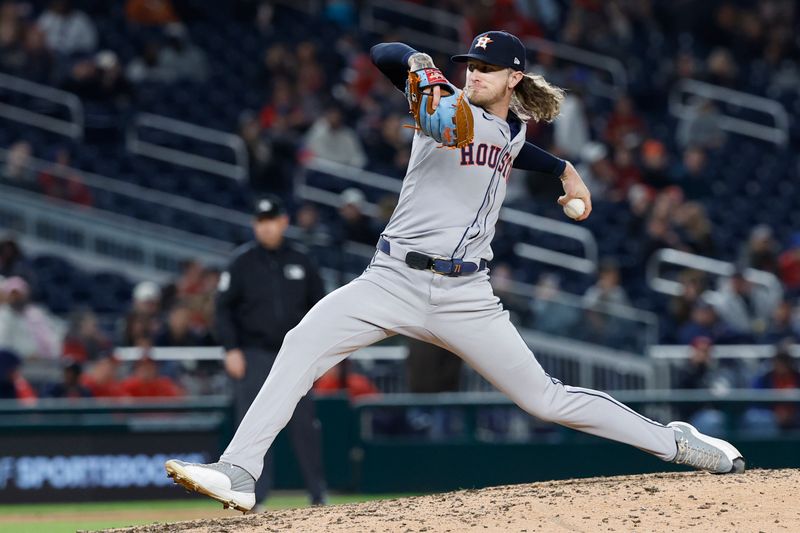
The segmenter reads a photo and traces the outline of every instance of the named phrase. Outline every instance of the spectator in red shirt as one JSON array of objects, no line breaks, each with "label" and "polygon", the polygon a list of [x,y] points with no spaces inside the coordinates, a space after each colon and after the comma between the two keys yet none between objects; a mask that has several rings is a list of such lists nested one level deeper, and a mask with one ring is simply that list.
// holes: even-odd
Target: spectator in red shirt
[{"label": "spectator in red shirt", "polygon": [[614,110],[608,120],[605,131],[605,140],[614,147],[639,144],[646,134],[646,127],[644,121],[637,115],[633,101],[630,97],[625,96],[617,100]]},{"label": "spectator in red shirt", "polygon": [[25,379],[18,370],[21,362],[19,357],[10,350],[0,349],[0,399],[17,399],[24,403],[31,403],[35,401],[36,395],[29,383]]},{"label": "spectator in red shirt", "polygon": [[787,289],[794,291],[800,289],[800,233],[794,233],[788,249],[781,254],[778,261],[780,277]]},{"label": "spectator in red shirt", "polygon": [[[796,368],[794,359],[788,351],[779,348],[777,352],[772,359],[772,364],[770,370],[756,379],[753,386],[759,389],[800,389],[800,373]],[[777,425],[782,428],[793,428],[800,427],[800,413],[795,405],[790,403],[774,404],[773,411]]]},{"label": "spectator in red shirt", "polygon": [[63,343],[62,356],[78,363],[83,363],[97,359],[102,353],[107,352],[111,349],[111,343],[109,339],[99,328],[97,317],[92,311],[87,309],[73,313],[70,320],[70,326]]},{"label": "spectator in red shirt", "polygon": [[81,385],[90,391],[94,397],[121,397],[126,395],[117,376],[119,362],[112,354],[97,360],[94,364],[87,372],[82,374],[80,381]]},{"label": "spectator in red shirt", "polygon": [[168,377],[159,375],[157,363],[152,359],[146,356],[138,360],[135,364],[132,376],[122,381],[121,388],[127,395],[135,397],[176,397],[184,395],[183,390]]},{"label": "spectator in red shirt", "polygon": [[83,182],[82,178],[75,170],[70,167],[71,157],[69,150],[64,148],[57,150],[55,164],[39,174],[38,179],[40,190],[47,196],[87,207],[92,206],[92,198],[91,191]]},{"label": "spectator in red shirt", "polygon": [[314,389],[315,393],[321,395],[330,394],[346,390],[350,399],[357,398],[363,396],[379,394],[377,387],[364,375],[351,371],[349,360],[345,360],[332,368],[320,377],[314,385]]}]

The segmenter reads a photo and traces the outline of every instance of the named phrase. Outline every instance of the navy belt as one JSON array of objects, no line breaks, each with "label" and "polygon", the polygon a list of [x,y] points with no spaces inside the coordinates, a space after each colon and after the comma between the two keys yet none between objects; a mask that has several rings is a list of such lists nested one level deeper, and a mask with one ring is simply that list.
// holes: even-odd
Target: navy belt
[{"label": "navy belt", "polygon": [[478,263],[459,259],[447,259],[436,257],[432,257],[418,252],[412,251],[404,252],[400,250],[398,246],[394,246],[394,251],[391,244],[381,236],[377,247],[379,251],[402,260],[410,267],[419,270],[430,270],[438,274],[452,276],[457,276],[474,273],[487,268],[488,262],[481,258]]}]

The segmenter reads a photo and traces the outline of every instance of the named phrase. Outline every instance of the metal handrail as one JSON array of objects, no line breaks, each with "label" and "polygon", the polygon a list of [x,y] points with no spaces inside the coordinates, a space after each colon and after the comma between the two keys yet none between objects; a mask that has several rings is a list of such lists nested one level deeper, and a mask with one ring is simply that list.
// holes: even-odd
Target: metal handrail
[{"label": "metal handrail", "polygon": [[71,121],[57,119],[50,116],[5,103],[0,103],[0,117],[26,124],[78,140],[83,139],[85,122],[83,104],[77,95],[17,77],[0,73],[0,88],[43,99],[64,106],[69,110]]},{"label": "metal handrail", "polygon": [[[425,46],[425,48],[447,54],[452,53],[464,42],[468,42],[471,37],[463,33],[466,26],[464,17],[444,10],[413,4],[409,2],[400,2],[388,0],[374,0],[369,2],[363,2],[360,18],[360,27],[365,30],[380,33],[391,31],[398,31],[402,37],[410,42]],[[414,17],[425,22],[434,22],[438,25],[451,28],[455,34],[459,36],[460,42],[405,27],[400,28],[390,23],[378,19],[373,15],[376,9],[394,12],[409,17]]]},{"label": "metal handrail", "polygon": [[598,245],[591,231],[583,227],[574,224],[562,222],[545,217],[521,211],[516,209],[504,207],[500,213],[500,219],[506,222],[523,226],[534,230],[557,235],[578,241],[583,247],[585,258],[580,258],[576,256],[525,243],[517,243],[514,248],[515,253],[521,257],[557,266],[590,275],[596,272],[598,264]]},{"label": "metal handrail", "polygon": [[[716,345],[711,348],[711,352],[714,358],[720,358],[744,360],[763,360],[771,358],[775,354],[776,348],[772,345]],[[653,359],[662,360],[682,361],[690,358],[692,350],[688,345],[653,345],[648,348],[648,356]],[[793,357],[800,358],[800,345],[796,344],[785,347]]]},{"label": "metal handrail", "polygon": [[[198,214],[209,218],[249,227],[252,217],[243,212],[195,200],[187,197],[152,189],[121,180],[67,166],[54,165],[51,161],[30,157],[25,167],[37,172],[46,171],[59,177],[68,178],[76,172],[81,176],[81,181],[91,187],[128,197],[142,200],[181,211]],[[0,162],[8,160],[10,150],[0,147]]]},{"label": "metal handrail", "polygon": [[[674,296],[680,296],[683,291],[681,283],[661,277],[660,272],[660,264],[667,263],[677,265],[725,277],[730,276],[736,272],[735,264],[670,248],[665,248],[655,251],[648,261],[646,269],[646,278],[649,286],[655,291]],[[774,274],[748,267],[743,273],[746,279],[755,284],[763,286],[773,294],[783,294],[783,288],[780,281]]]},{"label": "metal handrail", "polygon": [[[609,391],[617,401],[627,404],[677,403],[714,403],[718,402],[746,404],[757,403],[790,402],[800,403],[800,390],[731,389],[724,391],[685,389],[646,389],[642,390],[627,390]],[[397,407],[407,406],[412,407],[434,406],[439,407],[453,407],[493,405],[515,405],[513,401],[504,394],[497,392],[451,392],[449,393],[395,393],[371,396],[363,396],[352,400],[353,406],[358,410],[370,408]]]},{"label": "metal handrail", "polygon": [[226,395],[209,395],[207,396],[191,396],[179,398],[133,398],[129,397],[115,398],[70,398],[69,403],[59,398],[43,398],[34,400],[29,403],[23,403],[15,399],[5,400],[0,400],[0,414],[59,414],[63,413],[76,414],[91,414],[113,412],[141,413],[187,411],[199,411],[206,412],[210,411],[227,410],[231,405],[231,397]]},{"label": "metal handrail", "polygon": [[597,94],[614,100],[627,90],[628,84],[628,78],[627,71],[622,61],[614,57],[605,55],[546,39],[533,37],[525,39],[524,43],[527,49],[539,52],[545,52],[558,58],[606,72],[610,75],[613,85],[609,87],[600,84]]},{"label": "metal handrail", "polygon": [[719,127],[724,130],[771,142],[780,146],[786,146],[789,139],[789,128],[790,124],[789,115],[784,106],[777,101],[751,94],[695,80],[682,80],[675,85],[669,94],[669,112],[674,116],[682,120],[693,119],[697,114],[696,106],[684,104],[684,95],[696,96],[705,99],[723,102],[763,113],[772,117],[775,126],[767,126],[751,121],[724,114],[720,114],[717,119]]},{"label": "metal handrail", "polygon": [[[138,113],[131,122],[126,133],[126,148],[132,153],[215,174],[241,181],[248,179],[248,155],[246,146],[242,138],[235,134],[199,126],[195,124],[149,113]],[[209,143],[228,147],[233,151],[236,164],[227,163],[185,151],[165,147],[139,139],[139,128],[147,128],[159,130],[178,136],[187,137]]]},{"label": "metal handrail", "polygon": [[73,260],[89,268],[96,268],[108,265],[140,279],[145,272],[150,279],[166,271],[169,264],[177,265],[180,261],[188,258],[199,259],[210,264],[222,264],[227,261],[232,247],[229,243],[99,209],[82,207],[77,210],[72,203],[34,193],[0,185],[0,215],[27,246],[27,239],[46,245],[49,251],[69,256]]},{"label": "metal handrail", "polygon": [[[626,305],[607,302],[602,303],[602,312],[628,321],[642,323],[646,329],[645,339],[648,346],[654,345],[659,340],[659,321],[656,313]],[[553,297],[548,300],[564,305],[584,309],[597,309],[586,304],[581,296],[556,289]],[[530,284],[511,280],[504,282],[504,290],[512,294],[529,298],[535,297],[537,286]]]}]

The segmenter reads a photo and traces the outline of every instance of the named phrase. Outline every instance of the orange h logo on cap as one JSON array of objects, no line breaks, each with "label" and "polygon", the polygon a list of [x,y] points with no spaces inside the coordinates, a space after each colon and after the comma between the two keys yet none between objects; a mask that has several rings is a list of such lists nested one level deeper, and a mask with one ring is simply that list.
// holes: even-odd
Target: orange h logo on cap
[{"label": "orange h logo on cap", "polygon": [[475,46],[476,48],[479,47],[486,49],[488,44],[492,42],[494,42],[487,36],[482,36],[477,39]]}]

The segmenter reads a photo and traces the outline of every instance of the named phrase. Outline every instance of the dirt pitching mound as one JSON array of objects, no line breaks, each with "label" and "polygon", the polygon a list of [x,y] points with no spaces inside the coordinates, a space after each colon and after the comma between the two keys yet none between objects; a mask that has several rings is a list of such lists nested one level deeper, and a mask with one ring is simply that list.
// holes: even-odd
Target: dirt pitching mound
[{"label": "dirt pitching mound", "polygon": [[324,507],[269,512],[264,514],[136,527],[120,530],[129,533],[162,533],[166,532],[219,533],[279,532],[292,531],[307,533],[414,532],[562,532],[699,531],[716,533],[749,531],[778,532],[800,532],[800,470],[753,470],[740,475],[719,476],[703,473],[676,473],[567,480],[469,490],[417,497]]}]

